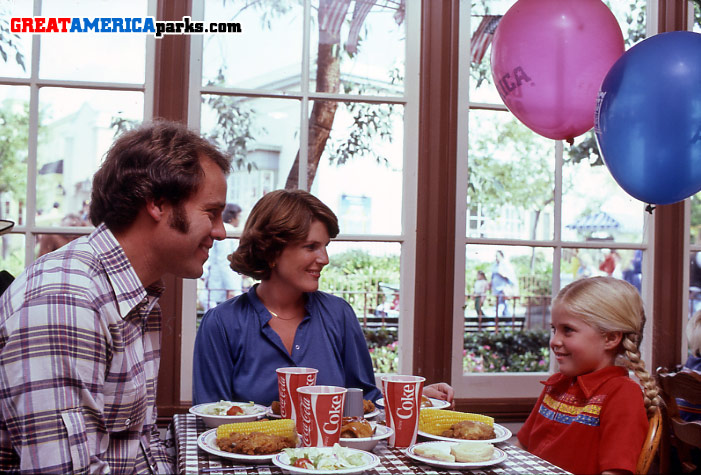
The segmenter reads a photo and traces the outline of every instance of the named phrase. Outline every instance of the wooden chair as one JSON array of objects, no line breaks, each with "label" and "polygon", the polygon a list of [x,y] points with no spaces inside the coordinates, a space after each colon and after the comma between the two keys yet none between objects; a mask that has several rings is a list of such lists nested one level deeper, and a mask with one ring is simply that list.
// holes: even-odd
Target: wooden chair
[{"label": "wooden chair", "polygon": [[654,413],[649,419],[649,426],[648,433],[641,452],[637,462],[636,472],[634,473],[645,475],[649,472],[651,466],[659,449],[663,431],[663,418],[661,409],[656,406]]},{"label": "wooden chair", "polygon": [[[693,472],[698,469],[698,455],[701,448],[701,422],[697,421],[691,422],[684,421],[680,416],[676,398],[681,398],[692,404],[701,404],[701,374],[687,370],[675,372],[670,372],[665,368],[657,368],[657,374],[658,382],[662,390],[661,395],[665,404],[665,422],[670,434],[670,442],[677,452],[677,458],[680,466],[670,468],[675,472],[681,471],[685,473]],[[661,453],[661,471],[669,473],[671,459],[665,448]],[[696,452],[696,462],[694,458],[694,452]]]}]

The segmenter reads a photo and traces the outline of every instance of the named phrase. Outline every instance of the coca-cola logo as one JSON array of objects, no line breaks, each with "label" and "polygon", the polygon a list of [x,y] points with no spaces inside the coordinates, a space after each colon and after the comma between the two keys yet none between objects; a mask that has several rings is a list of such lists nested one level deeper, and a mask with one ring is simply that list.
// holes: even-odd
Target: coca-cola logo
[{"label": "coca-cola logo", "polygon": [[306,385],[309,386],[313,385],[315,384],[316,376],[315,374],[308,374],[306,380]]},{"label": "coca-cola logo", "polygon": [[311,402],[310,398],[306,397],[301,397],[301,415],[303,423],[302,426],[304,445],[308,446],[311,445],[312,421],[312,411]]},{"label": "coca-cola logo", "polygon": [[398,418],[403,419],[408,419],[414,416],[414,410],[416,406],[415,394],[415,390],[416,386],[413,384],[408,384],[403,386],[402,396],[396,412]]},{"label": "coca-cola logo", "polygon": [[329,417],[328,421],[324,423],[322,429],[326,434],[333,435],[337,433],[340,427],[340,424],[342,420],[342,415],[343,395],[332,396],[331,404],[331,408],[329,412]]},{"label": "coca-cola logo", "polygon": [[286,376],[281,377],[279,380],[280,404],[281,408],[281,412],[286,408],[288,396],[287,391]]}]

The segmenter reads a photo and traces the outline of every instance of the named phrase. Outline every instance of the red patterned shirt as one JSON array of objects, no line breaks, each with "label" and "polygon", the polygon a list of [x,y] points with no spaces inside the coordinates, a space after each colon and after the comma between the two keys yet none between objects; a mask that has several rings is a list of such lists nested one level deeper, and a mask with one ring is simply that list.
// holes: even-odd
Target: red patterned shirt
[{"label": "red patterned shirt", "polygon": [[22,273],[0,299],[0,466],[4,472],[20,471],[30,473],[172,473],[173,467],[159,438],[156,426],[156,382],[159,366],[161,315],[157,300],[163,290],[161,282],[145,289],[113,234],[102,224],[91,234],[39,259]]},{"label": "red patterned shirt", "polygon": [[519,442],[530,452],[575,474],[593,474],[608,470],[626,470],[634,473],[641,449],[647,433],[648,423],[640,385],[630,378],[626,369],[618,366],[611,366],[595,372],[579,376],[574,379],[558,373],[548,379],[536,405],[518,435]]}]

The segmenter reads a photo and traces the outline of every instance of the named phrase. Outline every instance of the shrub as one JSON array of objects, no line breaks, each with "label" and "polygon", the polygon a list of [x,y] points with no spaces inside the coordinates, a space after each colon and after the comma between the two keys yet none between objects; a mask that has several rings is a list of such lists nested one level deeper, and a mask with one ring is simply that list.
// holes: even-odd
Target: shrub
[{"label": "shrub", "polygon": [[[544,330],[530,330],[521,332],[502,331],[498,333],[486,332],[466,333],[463,354],[463,371],[468,373],[495,372],[547,372],[549,367],[549,333]],[[364,329],[366,339],[375,371],[385,373],[397,372],[398,368],[398,357],[397,334],[396,329],[379,328],[381,329]]]}]

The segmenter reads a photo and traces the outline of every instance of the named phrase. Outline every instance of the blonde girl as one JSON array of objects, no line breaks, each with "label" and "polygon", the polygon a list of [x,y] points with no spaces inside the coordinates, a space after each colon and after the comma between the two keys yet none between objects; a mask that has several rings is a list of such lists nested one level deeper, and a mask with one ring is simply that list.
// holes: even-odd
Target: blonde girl
[{"label": "blonde girl", "polygon": [[[639,350],[645,319],[643,304],[637,289],[627,282],[610,277],[595,277],[576,281],[563,288],[553,301],[551,321],[552,331],[550,346],[560,370],[544,382],[545,387],[535,407],[518,435],[519,442],[526,449],[573,473],[620,473],[633,472],[647,432],[647,416],[659,403],[657,384],[646,369]],[[629,369],[638,378],[639,384],[628,376]]]}]

